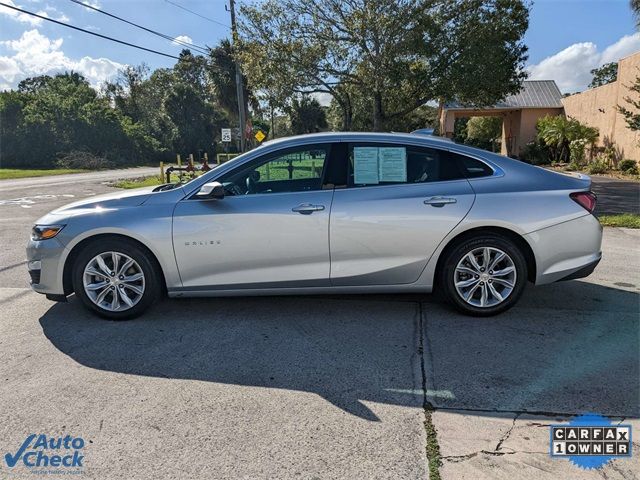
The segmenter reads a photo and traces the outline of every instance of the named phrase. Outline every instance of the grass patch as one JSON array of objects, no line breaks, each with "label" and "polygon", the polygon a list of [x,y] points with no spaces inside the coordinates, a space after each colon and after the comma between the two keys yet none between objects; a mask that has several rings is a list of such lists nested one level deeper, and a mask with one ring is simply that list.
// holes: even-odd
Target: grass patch
[{"label": "grass patch", "polygon": [[628,213],[623,214],[609,215],[604,215],[598,216],[599,221],[603,226],[620,227],[640,229],[640,215],[636,214]]},{"label": "grass patch", "polygon": [[[126,189],[133,189],[137,188],[161,185],[167,183],[166,178],[162,178],[155,176],[138,177],[138,178],[119,180],[112,183],[109,186]],[[181,177],[175,173],[171,177],[171,183],[173,183],[181,181],[185,183],[189,181],[193,178],[192,174],[185,174]],[[204,172],[195,172],[195,177],[199,176]]]},{"label": "grass patch", "polygon": [[439,445],[437,439],[437,432],[432,420],[433,408],[425,405],[425,419],[424,424],[427,438],[426,451],[428,466],[430,480],[440,480],[441,478],[439,469],[442,465],[441,455]]},{"label": "grass patch", "polygon": [[118,188],[128,189],[132,189],[144,187],[155,186],[160,185],[166,183],[166,180],[162,180],[157,176],[148,176],[150,177],[145,177],[116,181],[111,185]]},{"label": "grass patch", "polygon": [[57,175],[88,172],[87,170],[81,169],[35,169],[37,170],[29,169],[6,169],[2,168],[0,171],[0,179],[15,179],[31,177],[35,177]]}]

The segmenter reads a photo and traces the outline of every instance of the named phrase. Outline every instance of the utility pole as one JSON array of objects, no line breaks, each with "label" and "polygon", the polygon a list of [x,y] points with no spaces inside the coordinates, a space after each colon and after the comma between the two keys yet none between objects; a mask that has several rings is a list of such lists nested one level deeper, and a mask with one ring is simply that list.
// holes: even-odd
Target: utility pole
[{"label": "utility pole", "polygon": [[[240,148],[241,152],[245,151],[246,147],[245,130],[246,126],[244,98],[242,75],[240,65],[236,55],[235,62],[235,76],[236,84],[240,131]],[[235,0],[229,0],[230,4],[229,8],[231,17],[232,41],[232,52],[235,56],[238,41],[236,21],[235,10]]]}]

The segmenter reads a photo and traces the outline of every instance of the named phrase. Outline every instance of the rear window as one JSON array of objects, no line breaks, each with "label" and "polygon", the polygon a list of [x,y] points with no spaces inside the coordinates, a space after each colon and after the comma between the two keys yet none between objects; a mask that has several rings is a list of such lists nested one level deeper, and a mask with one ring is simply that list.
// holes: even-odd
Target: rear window
[{"label": "rear window", "polygon": [[466,178],[476,178],[490,176],[493,174],[493,170],[485,163],[470,157],[450,152],[452,160],[455,159],[460,169]]}]

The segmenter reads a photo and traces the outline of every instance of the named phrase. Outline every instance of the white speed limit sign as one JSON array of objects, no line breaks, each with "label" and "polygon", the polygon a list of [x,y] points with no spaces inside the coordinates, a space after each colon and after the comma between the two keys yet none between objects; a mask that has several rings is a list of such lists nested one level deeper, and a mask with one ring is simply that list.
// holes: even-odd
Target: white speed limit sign
[{"label": "white speed limit sign", "polygon": [[222,128],[221,130],[221,134],[222,142],[231,142],[232,137],[230,128]]}]

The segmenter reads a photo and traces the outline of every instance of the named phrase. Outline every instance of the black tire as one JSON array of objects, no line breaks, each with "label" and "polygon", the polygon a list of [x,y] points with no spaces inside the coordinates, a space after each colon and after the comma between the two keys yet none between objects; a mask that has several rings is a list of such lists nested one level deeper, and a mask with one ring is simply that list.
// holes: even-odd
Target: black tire
[{"label": "black tire", "polygon": [[[518,247],[509,239],[496,234],[480,234],[463,240],[450,249],[443,260],[443,267],[440,272],[438,287],[448,302],[461,312],[467,315],[479,317],[484,317],[496,315],[506,311],[516,304],[524,291],[528,276],[526,259]],[[456,289],[455,282],[455,271],[458,264],[468,253],[483,247],[495,248],[507,254],[515,266],[516,276],[514,286],[510,293],[502,302],[495,305],[482,307],[472,305],[463,299]]]},{"label": "black tire", "polygon": [[[103,318],[111,320],[125,320],[138,317],[159,299],[162,291],[161,284],[162,275],[154,258],[144,249],[139,246],[136,242],[119,238],[108,238],[94,241],[86,245],[76,258],[72,268],[72,283],[75,294],[87,308]],[[119,252],[136,261],[144,275],[144,291],[138,302],[127,310],[119,311],[111,311],[100,307],[91,300],[85,291],[83,284],[84,269],[91,260],[102,252]]]}]

